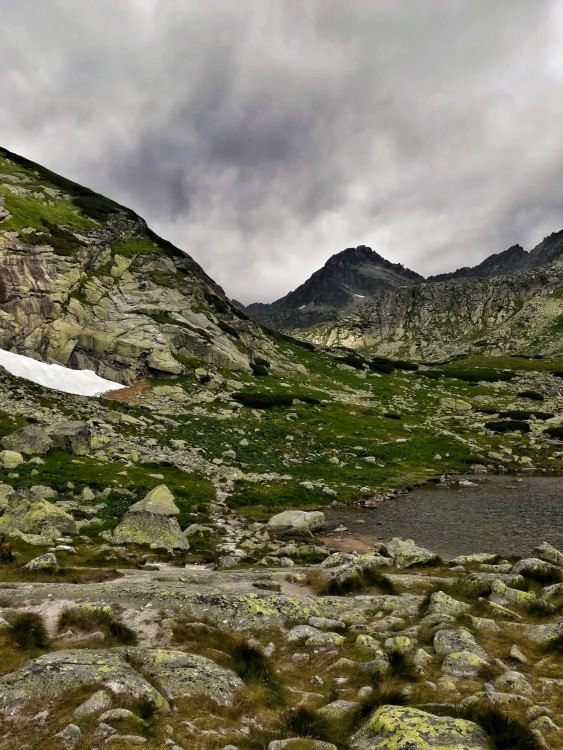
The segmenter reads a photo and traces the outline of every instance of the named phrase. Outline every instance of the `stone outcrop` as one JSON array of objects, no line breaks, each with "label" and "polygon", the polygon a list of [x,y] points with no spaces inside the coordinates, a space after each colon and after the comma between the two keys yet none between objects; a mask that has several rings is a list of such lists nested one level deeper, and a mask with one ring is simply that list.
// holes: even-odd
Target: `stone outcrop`
[{"label": "stone outcrop", "polygon": [[[247,370],[256,356],[290,367],[268,336],[239,309],[234,306],[194,260],[153,233],[136,213],[0,148],[0,191],[3,212],[0,217],[0,348],[80,369],[92,369],[105,378],[127,384],[146,374],[182,374],[187,360],[197,358],[227,368]],[[59,208],[61,224],[38,220],[37,216],[48,215],[52,206]]]}]

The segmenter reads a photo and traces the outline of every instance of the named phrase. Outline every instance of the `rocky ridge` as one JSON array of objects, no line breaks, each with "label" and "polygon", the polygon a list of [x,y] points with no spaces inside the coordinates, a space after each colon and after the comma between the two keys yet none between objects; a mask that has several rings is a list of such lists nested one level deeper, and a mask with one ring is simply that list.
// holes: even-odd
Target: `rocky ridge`
[{"label": "rocky ridge", "polygon": [[182,374],[185,364],[195,358],[229,368],[249,371],[256,357],[264,358],[274,366],[291,367],[279,354],[271,339],[226,298],[223,292],[190,257],[153,233],[136,213],[5,150],[0,150],[0,263],[2,267],[0,282],[0,348],[80,369],[90,369],[111,380],[129,384],[143,375]]},{"label": "rocky ridge", "polygon": [[367,246],[362,245],[355,248],[349,248],[334,255],[302,285],[282,298],[270,304],[254,303],[244,309],[249,315],[260,322],[275,329],[294,329],[306,327],[320,322],[333,320],[344,310],[353,309],[366,298],[383,291],[420,282],[423,277],[399,264],[389,262]]},{"label": "rocky ridge", "polygon": [[330,346],[339,345],[376,352],[381,355],[430,360],[470,354],[486,354],[491,356],[510,353],[520,353],[559,356],[563,351],[561,328],[563,317],[563,261],[558,260],[549,265],[509,275],[418,284],[385,292],[368,300],[352,313],[334,323],[321,324],[299,332],[299,336],[311,342]]}]

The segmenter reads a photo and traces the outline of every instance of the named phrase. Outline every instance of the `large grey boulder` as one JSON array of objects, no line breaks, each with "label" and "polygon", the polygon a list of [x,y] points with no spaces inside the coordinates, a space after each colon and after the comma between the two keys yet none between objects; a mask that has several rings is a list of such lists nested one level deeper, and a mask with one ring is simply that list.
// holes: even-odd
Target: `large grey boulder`
[{"label": "large grey boulder", "polygon": [[132,512],[128,511],[113,532],[112,543],[117,545],[126,544],[137,544],[154,548],[175,549],[185,550],[189,549],[189,543],[182,533],[180,526],[176,520],[165,515],[143,511]]},{"label": "large grey boulder", "polygon": [[87,422],[72,420],[67,420],[56,424],[48,428],[47,432],[53,444],[53,449],[77,455],[89,455],[91,447],[91,430]]},{"label": "large grey boulder", "polygon": [[270,518],[267,524],[267,531],[274,533],[282,533],[290,530],[299,531],[314,531],[319,529],[325,524],[325,514],[320,511],[311,511],[311,512],[292,510],[288,510],[275,515]]},{"label": "large grey boulder", "polygon": [[458,629],[446,630],[440,630],[435,634],[433,642],[434,649],[437,654],[447,655],[451,653],[464,651],[472,653],[486,660],[487,655],[484,649],[478,645],[470,631],[463,627]]},{"label": "large grey boulder", "polygon": [[93,685],[104,688],[126,700],[139,703],[147,703],[158,713],[170,713],[170,707],[165,698],[126,661],[125,655],[107,650],[90,650],[81,649],[54,652],[42,655],[13,672],[0,676],[0,709],[11,709],[27,702],[48,696],[52,700],[69,694],[83,687]]},{"label": "large grey boulder", "polygon": [[19,493],[10,498],[3,514],[0,518],[0,532],[10,536],[35,535],[46,538],[44,543],[55,539],[63,534],[77,534],[77,528],[76,523],[70,514],[46,500],[38,499],[34,496],[26,497]]},{"label": "large grey boulder", "polygon": [[2,447],[7,450],[14,451],[27,455],[37,455],[47,453],[53,446],[53,442],[47,433],[38,425],[30,424],[4,437],[1,442]]},{"label": "large grey boulder", "polygon": [[394,538],[385,545],[386,554],[390,556],[393,560],[395,567],[400,568],[408,568],[417,565],[433,564],[439,560],[438,556],[432,552],[424,548],[417,546],[413,539]]},{"label": "large grey boulder", "polygon": [[351,739],[350,747],[354,750],[427,750],[435,749],[446,750],[492,750],[492,744],[483,730],[475,724],[465,720],[433,715],[417,709],[391,705],[384,705],[375,711],[367,722]]},{"label": "large grey boulder", "polygon": [[128,649],[128,658],[146,674],[160,685],[165,697],[171,700],[200,695],[221,705],[229,705],[237,692],[244,687],[243,681],[231,670],[222,667],[206,657],[174,650],[156,649]]}]

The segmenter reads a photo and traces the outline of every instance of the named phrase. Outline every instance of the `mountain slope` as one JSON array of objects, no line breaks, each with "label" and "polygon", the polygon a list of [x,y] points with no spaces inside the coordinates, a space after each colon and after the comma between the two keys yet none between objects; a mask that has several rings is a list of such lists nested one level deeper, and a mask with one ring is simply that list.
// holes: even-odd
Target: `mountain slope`
[{"label": "mountain slope", "polygon": [[479,264],[473,267],[464,267],[452,272],[428,277],[427,281],[444,281],[469,278],[491,278],[497,276],[508,275],[525,270],[531,270],[549,264],[562,257],[563,253],[563,230],[547,236],[542,242],[528,253],[519,245],[515,245],[500,253],[489,256]]},{"label": "mountain slope", "polygon": [[263,323],[277,329],[286,329],[300,328],[324,321],[335,320],[341,311],[352,308],[362,302],[363,298],[386,290],[423,281],[422,277],[399,264],[390,263],[367,246],[359,246],[355,248],[349,248],[331,257],[322,268],[317,271],[299,287],[282,298],[270,304],[255,303],[248,306],[246,310],[250,316]]},{"label": "mountain slope", "polygon": [[150,230],[142,218],[126,208],[5,149],[0,149],[0,348],[81,369],[91,369],[109,379],[129,384],[142,375],[180,373],[195,357],[224,367],[249,370],[255,355],[275,362],[280,358],[269,336],[228,300],[221,289],[194,260]]},{"label": "mountain slope", "polygon": [[476,352],[492,355],[508,353],[548,354],[559,355],[563,353],[563,260],[550,265],[514,274],[484,279],[478,278],[419,284],[385,292],[367,301],[357,310],[336,323],[318,325],[300,333],[301,337],[316,343],[328,345],[341,345],[373,351],[385,355],[398,355],[419,359],[431,359]]}]

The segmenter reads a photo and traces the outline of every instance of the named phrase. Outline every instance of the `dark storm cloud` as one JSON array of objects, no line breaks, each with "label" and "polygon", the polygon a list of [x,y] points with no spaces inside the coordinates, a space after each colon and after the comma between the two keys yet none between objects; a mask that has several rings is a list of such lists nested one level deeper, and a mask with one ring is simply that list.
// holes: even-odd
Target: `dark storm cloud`
[{"label": "dark storm cloud", "polygon": [[293,288],[335,252],[360,242],[422,273],[434,273],[473,263],[518,241],[528,249],[546,234],[562,227],[563,131],[560,126],[563,106],[563,12],[557,0],[515,0],[493,3],[488,0],[272,0],[80,0],[1,0],[0,59],[3,87],[0,127],[2,144],[134,207],[157,230],[194,256],[231,295],[246,301],[273,299]]}]

